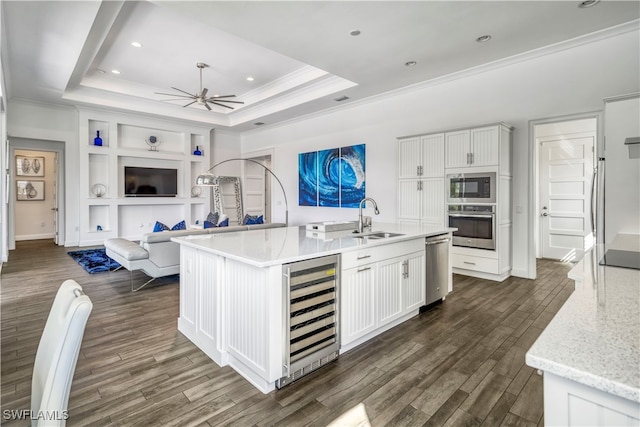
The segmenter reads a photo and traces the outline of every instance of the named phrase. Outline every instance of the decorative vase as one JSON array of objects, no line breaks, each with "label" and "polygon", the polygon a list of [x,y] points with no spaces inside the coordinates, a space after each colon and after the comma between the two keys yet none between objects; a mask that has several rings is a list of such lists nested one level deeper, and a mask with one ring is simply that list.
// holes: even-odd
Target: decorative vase
[{"label": "decorative vase", "polygon": [[197,156],[201,156],[202,154],[203,153],[199,150],[199,146],[196,146],[196,150],[192,153]]},{"label": "decorative vase", "polygon": [[94,139],[94,145],[97,146],[102,146],[102,138],[100,136],[100,132],[98,129],[97,134],[97,135]]}]

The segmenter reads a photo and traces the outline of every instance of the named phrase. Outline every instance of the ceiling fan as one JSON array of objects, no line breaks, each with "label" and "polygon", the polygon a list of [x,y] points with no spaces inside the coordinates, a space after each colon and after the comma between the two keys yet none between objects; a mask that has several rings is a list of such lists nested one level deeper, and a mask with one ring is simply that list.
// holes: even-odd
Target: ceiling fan
[{"label": "ceiling fan", "polygon": [[230,109],[234,109],[233,107],[225,104],[226,103],[244,104],[244,102],[225,99],[235,97],[236,95],[213,96],[207,97],[208,88],[202,88],[202,69],[209,66],[201,61],[195,64],[200,71],[200,89],[198,93],[193,94],[175,87],[170,88],[183,93],[181,94],[157,93],[155,94],[178,97],[167,100],[167,101],[182,100],[193,100],[182,107],[186,107],[195,103],[205,106],[210,112],[212,109],[209,104],[213,104]]}]

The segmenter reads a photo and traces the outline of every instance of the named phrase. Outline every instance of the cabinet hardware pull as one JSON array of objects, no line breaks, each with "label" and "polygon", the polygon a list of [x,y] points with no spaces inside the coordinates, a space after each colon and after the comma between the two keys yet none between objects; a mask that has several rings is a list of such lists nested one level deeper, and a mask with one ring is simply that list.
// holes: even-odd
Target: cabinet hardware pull
[{"label": "cabinet hardware pull", "polygon": [[471,153],[466,153],[467,157],[467,165],[471,164],[470,163],[470,158],[469,154]]},{"label": "cabinet hardware pull", "polygon": [[364,255],[362,256],[358,256],[357,259],[359,260],[369,258],[372,256],[370,255]]},{"label": "cabinet hardware pull", "polygon": [[365,268],[359,269],[357,271],[358,273],[366,271],[371,269],[371,267],[363,267]]},{"label": "cabinet hardware pull", "polygon": [[464,264],[475,265],[477,264],[472,262],[463,261]]},{"label": "cabinet hardware pull", "polygon": [[475,160],[474,159],[474,153],[470,153],[471,160],[471,164],[474,164]]},{"label": "cabinet hardware pull", "polygon": [[421,187],[420,189],[421,185],[420,187],[420,181],[417,181],[417,191],[420,191]]},{"label": "cabinet hardware pull", "polygon": [[420,174],[420,168],[419,164],[416,168],[416,175],[419,176]]}]

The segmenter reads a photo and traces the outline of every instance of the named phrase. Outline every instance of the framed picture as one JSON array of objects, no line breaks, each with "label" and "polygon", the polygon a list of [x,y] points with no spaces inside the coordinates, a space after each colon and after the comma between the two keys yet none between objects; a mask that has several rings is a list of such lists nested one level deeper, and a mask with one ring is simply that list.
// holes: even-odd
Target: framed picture
[{"label": "framed picture", "polygon": [[44,176],[44,157],[34,157],[16,156],[16,176]]},{"label": "framed picture", "polygon": [[16,196],[18,201],[40,201],[44,200],[44,181],[20,180],[16,180]]}]

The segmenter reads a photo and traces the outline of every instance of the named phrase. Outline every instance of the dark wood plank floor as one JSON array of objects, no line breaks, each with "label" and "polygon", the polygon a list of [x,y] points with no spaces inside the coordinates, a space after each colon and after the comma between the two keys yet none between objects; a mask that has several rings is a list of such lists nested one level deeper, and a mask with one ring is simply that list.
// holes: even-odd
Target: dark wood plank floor
[{"label": "dark wood plank floor", "polygon": [[[20,242],[3,267],[1,278],[1,410],[29,409],[31,375],[36,348],[54,296],[60,283],[69,277],[78,281],[95,304],[87,325],[69,401],[69,426],[131,425],[150,426],[167,425],[300,426],[352,425],[393,426],[534,426],[543,424],[542,378],[525,364],[525,353],[570,294],[574,283],[566,277],[571,264],[544,260],[538,262],[538,277],[535,281],[515,278],[499,283],[454,275],[454,290],[445,303],[393,329],[366,344],[343,355],[337,361],[283,389],[264,396],[229,367],[220,368],[177,331],[176,322],[179,310],[179,284],[166,280],[136,293],[130,293],[129,272],[88,274],[66,254],[69,248],[61,248],[48,241]],[[29,425],[24,421],[2,419],[3,426]],[[143,283],[144,275],[133,275],[136,282]]]}]

